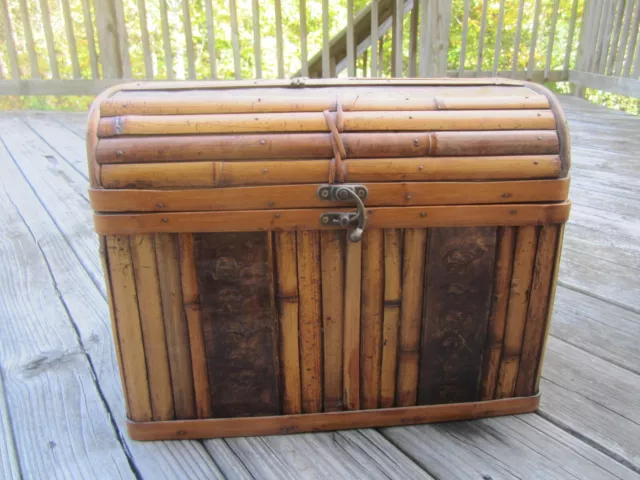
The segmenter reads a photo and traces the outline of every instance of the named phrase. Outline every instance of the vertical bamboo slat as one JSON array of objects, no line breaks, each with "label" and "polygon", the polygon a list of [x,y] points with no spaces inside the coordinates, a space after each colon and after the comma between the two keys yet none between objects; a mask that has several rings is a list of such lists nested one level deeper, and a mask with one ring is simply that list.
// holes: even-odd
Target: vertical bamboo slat
[{"label": "vertical bamboo slat", "polygon": [[558,241],[559,225],[541,226],[539,237],[529,301],[528,311],[518,374],[515,389],[515,396],[529,396],[534,394],[534,388],[536,381],[536,374],[542,352],[543,338],[548,312],[552,307],[548,302],[550,297],[553,279],[554,260],[556,256],[556,248]]},{"label": "vertical bamboo slat", "polygon": [[91,71],[91,78],[96,79],[99,77],[98,64],[94,33],[90,4],[89,0],[82,0],[83,14],[83,18],[88,47]]},{"label": "vertical bamboo slat", "polygon": [[371,229],[365,231],[362,240],[361,320],[360,363],[361,409],[372,409],[379,408],[382,338],[383,305],[384,293],[384,244],[383,229]]},{"label": "vertical bamboo slat", "polygon": [[515,243],[516,227],[499,227],[497,234],[497,246],[496,265],[491,310],[487,332],[487,336],[483,361],[483,373],[481,383],[480,400],[490,400],[494,398],[504,337],[509,294],[509,287],[512,276],[514,247]]},{"label": "vertical bamboo slat", "polygon": [[114,334],[119,344],[123,375],[127,400],[127,411],[129,418],[135,421],[151,421],[153,417],[150,398],[140,317],[138,307],[138,297],[135,284],[130,245],[128,236],[119,235],[106,237],[107,257],[114,307],[116,328]]},{"label": "vertical bamboo slat", "polygon": [[278,78],[284,78],[284,51],[283,42],[282,19],[282,11],[281,0],[275,0],[275,10],[276,32],[276,41],[277,63]]},{"label": "vertical bamboo slat", "polygon": [[284,414],[297,414],[302,413],[301,399],[299,341],[299,327],[298,320],[299,304],[297,270],[296,232],[274,232],[276,276],[276,297],[279,319],[280,341],[280,357],[282,381],[282,410]]},{"label": "vertical bamboo slat", "polygon": [[616,76],[620,76],[622,72],[623,63],[625,56],[627,44],[629,37],[630,28],[632,17],[634,3],[639,0],[627,0],[624,16],[624,21],[617,50],[618,53],[616,57],[615,68],[613,75]]},{"label": "vertical bamboo slat", "polygon": [[306,0],[300,0],[299,4],[300,20],[300,41],[301,63],[301,73],[303,77],[309,77],[308,64],[307,36],[307,23],[306,4]]},{"label": "vertical bamboo slat", "polygon": [[166,69],[167,71],[167,80],[174,80],[173,60],[168,19],[167,4],[167,0],[159,0],[162,33],[163,39],[163,45]]},{"label": "vertical bamboo slat", "polygon": [[360,376],[360,313],[362,243],[346,242],[345,258],[344,312],[343,316],[344,328],[343,375],[344,407],[348,410],[360,410],[360,390],[359,386]]},{"label": "vertical bamboo slat", "polygon": [[69,4],[69,0],[61,0],[65,28],[65,32],[69,48],[69,53],[71,61],[73,74],[74,79],[80,79],[81,75],[78,57],[75,35],[73,29],[73,21]]},{"label": "vertical bamboo slat", "polygon": [[409,66],[408,70],[409,74],[408,76],[413,78],[417,76],[417,57],[418,51],[417,51],[419,12],[419,8],[420,4],[419,1],[414,1],[414,4],[411,10],[410,17],[409,44]]},{"label": "vertical bamboo slat", "polygon": [[237,11],[236,0],[229,0],[231,35],[233,53],[234,73],[235,79],[238,80],[242,79],[239,32],[238,28]]},{"label": "vertical bamboo slat", "polygon": [[322,231],[321,236],[322,302],[323,325],[324,377],[324,411],[334,411],[343,409],[343,344],[344,284],[345,236],[343,231]]},{"label": "vertical bamboo slat", "polygon": [[147,369],[153,420],[170,420],[174,418],[175,414],[170,371],[163,317],[159,281],[156,260],[154,240],[153,234],[132,236],[130,240],[132,260],[135,276],[135,286],[138,298],[139,311]]},{"label": "vertical bamboo slat", "polygon": [[176,419],[189,419],[196,418],[193,373],[192,368],[188,327],[185,316],[179,258],[177,234],[155,233],[156,255],[164,321],[172,382]]},{"label": "vertical bamboo slat", "polygon": [[302,413],[317,413],[322,411],[322,324],[321,301],[320,254],[320,236],[318,231],[298,231],[297,237],[298,284],[299,294],[299,330],[300,340]]},{"label": "vertical bamboo slat", "polygon": [[207,41],[209,57],[210,71],[210,79],[217,79],[217,57],[215,41],[215,34],[214,15],[213,11],[212,0],[204,0],[207,26]]},{"label": "vertical bamboo slat", "polygon": [[9,60],[10,73],[13,80],[20,80],[20,73],[15,42],[13,36],[13,30],[7,0],[0,0],[0,6],[2,9],[3,31],[5,44],[6,43]]},{"label": "vertical bamboo slat", "polygon": [[140,19],[140,33],[143,52],[145,71],[145,78],[150,81],[154,76],[153,67],[147,22],[147,16],[145,0],[138,0],[137,2],[139,19]]},{"label": "vertical bamboo slat", "polygon": [[[36,79],[40,78],[37,55],[35,48],[35,44],[30,20],[29,11],[26,0],[20,0],[20,14],[22,18],[22,22],[26,45],[28,53],[30,66],[31,78]],[[65,4],[68,10],[68,0]],[[66,11],[65,13],[65,23],[66,21]]]},{"label": "vertical bamboo slat", "polygon": [[532,31],[529,49],[529,58],[527,67],[526,76],[527,80],[531,80],[535,66],[535,53],[536,49],[541,5],[541,0],[536,0],[534,11]]},{"label": "vertical bamboo slat", "polygon": [[537,226],[523,226],[518,229],[509,298],[503,347],[500,364],[499,377],[495,395],[496,398],[505,398],[513,396],[517,377],[529,301],[529,297],[537,244]]},{"label": "vertical bamboo slat", "polygon": [[55,49],[51,18],[47,0],[39,0],[41,14],[45,35],[45,39],[49,60],[50,71],[53,79],[58,79],[60,78],[58,66]]},{"label": "vertical bamboo slat", "polygon": [[322,37],[323,41],[322,48],[322,78],[330,78],[330,53],[329,40],[330,42],[329,33],[329,13],[328,6],[329,0],[322,0]]},{"label": "vertical bamboo slat", "polygon": [[260,7],[259,0],[252,0],[252,18],[253,40],[254,59],[255,67],[255,79],[262,79],[262,58],[261,43],[260,20]]},{"label": "vertical bamboo slat", "polygon": [[396,394],[396,406],[412,406],[416,404],[417,396],[422,315],[425,272],[425,261],[428,231],[424,229],[406,229],[404,235],[404,248],[402,278],[402,302],[399,336],[398,363]]},{"label": "vertical bamboo slat", "polygon": [[568,33],[568,37],[565,51],[563,68],[565,75],[568,73],[570,64],[571,54],[573,50],[573,39],[575,32],[576,17],[577,17],[578,0],[573,0],[573,2],[570,20]]},{"label": "vertical bamboo slat", "polygon": [[178,234],[182,293],[183,291],[183,304],[187,322],[193,375],[196,412],[198,418],[209,418],[213,416],[212,409],[210,385],[208,373],[204,335],[201,313],[200,296],[196,268],[193,234]]},{"label": "vertical bamboo slat", "polygon": [[378,0],[371,0],[371,32],[370,36],[371,40],[371,77],[378,77],[378,46],[379,34],[378,30],[379,22],[379,7]]},{"label": "vertical bamboo slat", "polygon": [[486,29],[488,4],[489,0],[482,0],[483,5],[482,8],[481,19],[481,23],[478,44],[478,58],[477,63],[476,74],[479,75],[482,70],[483,65],[484,45],[484,41]]},{"label": "vertical bamboo slat", "polygon": [[496,39],[494,51],[494,56],[493,65],[492,76],[496,77],[499,66],[499,61],[501,50],[501,45],[502,33],[504,21],[504,16],[505,0],[500,0],[499,14],[498,25],[496,33]]},{"label": "vertical bamboo slat", "polygon": [[195,62],[195,58],[192,31],[191,20],[189,8],[190,3],[189,0],[182,0],[183,22],[187,55],[188,69],[188,78],[192,80],[196,79]]},{"label": "vertical bamboo slat", "polygon": [[355,77],[356,74],[355,69],[355,58],[356,54],[355,50],[354,23],[354,0],[347,0],[347,26],[346,49],[347,69],[349,77]]},{"label": "vertical bamboo slat", "polygon": [[553,6],[552,16],[547,45],[546,57],[544,71],[544,80],[548,79],[551,63],[552,58],[555,35],[557,21],[559,8],[559,0],[555,0]]},{"label": "vertical bamboo slat", "polygon": [[464,12],[463,16],[461,48],[459,69],[458,74],[461,78],[465,70],[465,65],[466,53],[468,38],[468,28],[470,8],[470,0],[465,0],[464,7]]},{"label": "vertical bamboo slat", "polygon": [[402,229],[385,229],[384,234],[384,292],[383,315],[383,330],[380,389],[380,408],[389,408],[394,406],[396,385],[396,379],[398,352],[398,336],[400,320],[402,287]]},{"label": "vertical bamboo slat", "polygon": [[519,5],[515,37],[513,51],[512,68],[511,72],[512,76],[515,76],[518,67],[521,35],[523,18],[524,6],[525,0],[519,0]]}]

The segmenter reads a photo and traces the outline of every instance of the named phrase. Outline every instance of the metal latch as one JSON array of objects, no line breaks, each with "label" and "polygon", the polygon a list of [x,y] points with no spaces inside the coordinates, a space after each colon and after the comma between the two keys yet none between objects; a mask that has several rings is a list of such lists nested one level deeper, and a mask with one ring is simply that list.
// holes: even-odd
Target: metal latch
[{"label": "metal latch", "polygon": [[331,201],[344,202],[349,201],[354,202],[357,209],[355,213],[333,212],[323,213],[320,217],[320,222],[324,225],[333,225],[345,228],[352,225],[357,227],[350,232],[348,237],[351,242],[359,242],[366,227],[367,221],[367,216],[365,207],[363,201],[368,195],[368,191],[366,187],[362,185],[344,185],[324,185],[320,186],[317,192],[318,198],[322,200]]}]

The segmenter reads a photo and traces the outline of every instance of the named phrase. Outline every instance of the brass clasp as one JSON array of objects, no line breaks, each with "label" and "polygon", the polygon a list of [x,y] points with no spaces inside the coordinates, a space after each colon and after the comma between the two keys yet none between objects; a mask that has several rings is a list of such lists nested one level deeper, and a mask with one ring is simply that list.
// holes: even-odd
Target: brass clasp
[{"label": "brass clasp", "polygon": [[363,200],[367,198],[368,192],[367,188],[362,185],[344,185],[324,185],[320,187],[317,192],[318,198],[322,200],[343,202],[346,201],[354,201],[357,209],[355,213],[331,212],[322,214],[319,221],[324,225],[333,225],[345,228],[354,224],[356,228],[350,232],[348,237],[351,242],[356,242],[360,241],[367,223],[367,215]]}]

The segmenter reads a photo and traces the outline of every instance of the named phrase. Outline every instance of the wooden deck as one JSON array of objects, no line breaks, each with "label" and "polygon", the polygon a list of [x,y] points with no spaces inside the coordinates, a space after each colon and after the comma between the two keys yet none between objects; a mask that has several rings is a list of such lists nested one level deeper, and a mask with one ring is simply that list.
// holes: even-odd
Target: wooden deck
[{"label": "wooden deck", "polygon": [[594,478],[640,478],[640,153],[640,119],[593,105],[576,98],[564,98],[564,104],[572,132],[573,159],[571,195],[574,205],[565,237],[560,279],[543,374],[541,409],[535,414],[456,423],[272,437],[198,441],[139,443],[128,440],[124,427],[124,408],[112,342],[97,242],[92,225],[84,147],[84,114],[19,112],[0,115],[0,478],[274,478],[396,478],[402,480],[424,478]]}]

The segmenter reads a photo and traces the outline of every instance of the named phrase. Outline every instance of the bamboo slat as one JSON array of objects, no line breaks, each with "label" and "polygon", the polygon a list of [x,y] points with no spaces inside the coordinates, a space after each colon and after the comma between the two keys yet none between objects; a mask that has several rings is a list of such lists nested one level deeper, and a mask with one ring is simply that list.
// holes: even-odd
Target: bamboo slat
[{"label": "bamboo slat", "polygon": [[163,45],[166,69],[167,71],[167,80],[174,80],[173,58],[170,35],[167,7],[167,0],[159,0],[162,33],[163,39]]},{"label": "bamboo slat", "polygon": [[280,0],[275,0],[275,11],[276,33],[276,44],[277,64],[278,78],[284,78],[285,74],[284,69],[284,50],[283,43],[282,20],[282,8]]},{"label": "bamboo slat", "polygon": [[194,384],[188,327],[185,316],[177,235],[169,233],[155,233],[156,257],[162,302],[162,306],[173,392],[176,419],[190,419],[196,417]]},{"label": "bamboo slat", "polygon": [[[234,187],[219,189],[153,190],[117,190],[93,189],[89,191],[92,208],[99,212],[130,212],[133,207],[139,212],[150,212],[159,211],[254,210],[278,208],[324,208],[331,205],[317,197],[317,191],[321,184],[304,185],[284,185],[257,187]],[[368,185],[369,195],[365,202],[367,207],[384,206],[404,206],[542,202],[564,201],[567,197],[569,178],[553,180],[498,181],[492,182],[415,182],[373,183]]]},{"label": "bamboo slat", "polygon": [[498,380],[496,387],[495,398],[513,397],[515,389],[523,343],[526,320],[537,245],[538,229],[534,226],[523,226],[518,229],[510,288],[505,330]]},{"label": "bamboo slat", "polygon": [[91,10],[89,0],[82,0],[83,16],[84,25],[88,48],[89,58],[91,70],[91,79],[99,79],[98,62],[95,41]]},{"label": "bamboo slat", "polygon": [[195,58],[190,13],[189,8],[190,2],[187,0],[182,0],[183,25],[185,37],[185,42],[187,55],[188,73],[188,78],[194,81],[196,77],[195,64]]},{"label": "bamboo slat", "polygon": [[274,232],[276,276],[276,300],[279,318],[280,344],[280,356],[282,380],[282,410],[284,414],[297,414],[302,413],[300,375],[299,336],[299,326],[298,321],[299,303],[297,273],[296,232]]},{"label": "bamboo slat", "polygon": [[322,294],[324,370],[324,412],[343,410],[343,342],[344,286],[345,236],[343,231],[326,231],[320,234],[321,244]]},{"label": "bamboo slat", "polygon": [[556,249],[558,242],[559,225],[554,225],[541,227],[540,231],[530,292],[530,297],[517,378],[514,392],[515,396],[528,396],[533,395],[536,382],[536,374],[538,370],[542,353],[541,349],[544,342],[544,334],[549,311],[552,307],[549,302],[553,280],[554,263],[557,253]]},{"label": "bamboo slat", "polygon": [[371,0],[371,25],[370,29],[371,47],[371,77],[377,77],[379,69],[378,58],[379,53],[378,49],[379,33],[378,29],[379,25],[379,5],[378,0]]},{"label": "bamboo slat", "polygon": [[464,7],[464,11],[463,15],[461,48],[460,59],[460,63],[458,71],[459,76],[461,76],[465,70],[466,51],[467,47],[468,39],[468,33],[470,6],[470,0],[465,0]]},{"label": "bamboo slat", "polygon": [[116,329],[114,333],[115,341],[119,342],[119,350],[122,362],[121,366],[127,399],[127,409],[128,417],[135,421],[150,421],[153,417],[149,389],[142,331],[138,306],[138,300],[129,241],[129,237],[117,235],[106,237],[106,243],[110,282],[113,299]]},{"label": "bamboo slat", "polygon": [[180,263],[181,281],[183,296],[183,303],[188,331],[193,377],[196,414],[198,418],[208,418],[213,416],[211,400],[211,394],[206,355],[203,325],[201,317],[200,300],[200,295],[197,276],[193,234],[188,233],[178,235]]},{"label": "bamboo slat", "polygon": [[532,79],[532,73],[535,68],[535,54],[537,43],[537,39],[539,23],[540,12],[541,6],[541,0],[536,0],[535,4],[533,22],[531,37],[529,48],[529,58],[527,66],[526,77],[527,81]]},{"label": "bamboo slat", "polygon": [[516,27],[516,31],[514,43],[512,64],[511,75],[515,76],[518,69],[520,46],[521,35],[525,0],[519,0],[518,14]]},{"label": "bamboo slat", "polygon": [[379,408],[380,400],[380,387],[382,343],[383,304],[384,298],[384,244],[383,229],[367,229],[364,234],[362,240],[362,270],[361,293],[360,387],[361,409]]},{"label": "bamboo slat", "polygon": [[422,302],[424,290],[425,266],[425,258],[427,242],[427,230],[420,228],[416,229],[412,228],[404,231],[404,249],[402,275],[402,285],[401,312],[399,333],[397,382],[395,402],[396,406],[403,407],[415,405],[417,398],[418,377],[422,318]]},{"label": "bamboo slat", "polygon": [[480,400],[489,400],[494,398],[499,369],[504,337],[509,294],[509,286],[512,278],[513,260],[516,232],[515,227],[500,227],[497,233],[497,246],[496,263],[491,310],[487,332],[487,337],[483,359],[483,371],[481,383]]},{"label": "bamboo slat", "polygon": [[380,387],[380,408],[392,408],[395,402],[396,380],[398,353],[398,337],[400,321],[402,286],[402,255],[403,233],[401,229],[385,229],[384,234],[384,279],[383,330]]},{"label": "bamboo slat", "polygon": [[217,80],[217,56],[215,40],[215,23],[212,0],[204,0],[207,26],[207,43],[209,56],[210,72],[210,79]]},{"label": "bamboo slat", "polygon": [[252,17],[253,39],[254,60],[255,66],[255,79],[262,79],[262,58],[261,43],[260,20],[260,9],[259,0],[252,0]]},{"label": "bamboo slat", "polygon": [[[45,43],[46,43],[49,61],[49,65],[51,73],[53,79],[58,79],[60,78],[58,65],[56,55],[54,39],[52,27],[51,17],[47,0],[39,0],[40,9],[45,35]],[[16,79],[20,77],[12,77]]]},{"label": "bamboo slat", "polygon": [[614,30],[612,34],[607,57],[607,65],[605,71],[605,75],[612,76],[614,65],[617,54],[618,43],[620,38],[623,16],[625,12],[625,7],[627,3],[631,3],[632,0],[621,0],[617,2],[617,7]]},{"label": "bamboo slat", "polygon": [[300,28],[300,44],[301,66],[301,74],[304,78],[309,76],[308,60],[307,39],[307,23],[306,4],[306,0],[299,0]]},{"label": "bamboo slat", "polygon": [[314,413],[321,412],[323,407],[322,380],[322,324],[321,301],[320,254],[320,231],[298,231],[297,236],[297,248],[299,303],[299,330],[300,340],[302,413]]},{"label": "bamboo slat", "polygon": [[624,21],[617,50],[618,54],[616,57],[616,61],[614,73],[616,77],[620,76],[622,72],[623,64],[627,47],[627,43],[629,39],[630,26],[633,15],[633,9],[634,3],[638,0],[627,0],[624,16]]},{"label": "bamboo slat", "polygon": [[80,79],[81,77],[76,41],[73,29],[73,20],[71,15],[71,11],[69,3],[69,0],[61,0],[66,37],[69,49],[69,53],[72,66],[73,78]]},{"label": "bamboo slat", "polygon": [[487,12],[489,0],[482,0],[482,8],[480,30],[478,44],[478,57],[476,69],[476,75],[479,75],[479,72],[483,70],[483,64],[484,42],[485,34],[486,30],[487,16]]},{"label": "bamboo slat", "polygon": [[505,2],[504,0],[500,0],[499,14],[498,25],[496,33],[496,39],[494,51],[493,67],[492,74],[495,77],[497,74],[499,66],[499,62],[501,51],[501,47],[502,33],[504,22],[504,14]]},{"label": "bamboo slat", "polygon": [[[19,4],[20,6],[20,12],[25,40],[29,58],[31,78],[35,79],[39,79],[40,77],[37,54],[35,48],[35,44],[30,20],[29,11],[26,0],[20,0]],[[5,24],[10,26],[5,17],[4,16]],[[11,47],[10,43],[8,41],[6,46]],[[69,3],[65,2],[67,10]],[[66,25],[66,10],[65,12],[65,27]],[[6,8],[5,4],[2,9]],[[11,29],[8,31],[12,34]]]},{"label": "bamboo slat", "polygon": [[547,49],[545,62],[544,75],[545,80],[548,79],[549,74],[550,70],[554,44],[556,27],[557,23],[559,8],[559,0],[555,0],[553,6],[551,22],[547,44]]},{"label": "bamboo slat", "polygon": [[343,401],[346,410],[359,410],[361,405],[360,396],[360,355],[361,287],[362,243],[346,242],[345,253],[344,309],[343,318],[344,325],[343,336],[343,391],[344,395]]},{"label": "bamboo slat", "polygon": [[148,379],[153,420],[171,420],[175,418],[175,413],[167,346],[163,319],[162,306],[155,251],[154,238],[152,234],[132,236],[130,240],[132,261],[135,277],[135,287],[138,301]]},{"label": "bamboo slat", "polygon": [[239,33],[237,15],[237,11],[236,0],[229,0],[230,17],[231,35],[233,55],[234,73],[236,81],[242,78],[241,62]]},{"label": "bamboo slat", "polygon": [[567,42],[564,57],[563,72],[568,73],[570,64],[571,56],[573,49],[573,37],[574,39],[576,21],[578,5],[578,0],[573,0],[570,21],[569,25]]},{"label": "bamboo slat", "polygon": [[145,0],[137,0],[138,13],[140,21],[140,33],[144,60],[145,72],[145,78],[151,81],[154,77],[153,67],[147,22],[147,16]]}]

